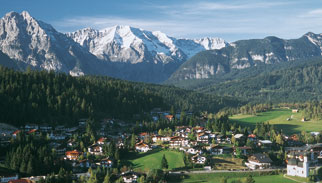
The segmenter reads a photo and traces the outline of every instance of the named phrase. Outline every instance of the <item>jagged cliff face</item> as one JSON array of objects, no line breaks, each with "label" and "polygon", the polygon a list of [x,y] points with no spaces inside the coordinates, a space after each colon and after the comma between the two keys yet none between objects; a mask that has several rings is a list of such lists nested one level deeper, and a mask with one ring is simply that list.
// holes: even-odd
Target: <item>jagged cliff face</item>
[{"label": "jagged cliff face", "polygon": [[201,51],[212,49],[219,49],[226,46],[228,44],[223,39],[217,38],[206,38],[193,40],[191,39],[178,39],[170,37],[163,33],[158,31],[152,32],[127,26],[115,26],[113,27],[104,29],[99,31],[91,28],[82,29],[72,33],[67,33],[67,35],[77,42],[97,57],[104,60],[107,59],[113,62],[118,62],[135,64],[144,62],[158,64],[167,64],[171,62],[183,62],[192,56]]},{"label": "jagged cliff face", "polygon": [[[95,65],[96,58],[72,40],[63,34],[58,32],[50,25],[37,20],[32,17],[26,11],[19,14],[15,12],[10,12],[3,17],[0,21],[0,49],[11,58],[40,69],[59,71],[65,72],[75,76],[82,75],[86,73],[92,73],[91,67],[87,67],[91,64]],[[86,63],[86,60],[92,60],[94,63]]]},{"label": "jagged cliff face", "polygon": [[182,80],[195,79],[201,79],[214,77],[219,74],[229,73],[233,69],[243,69],[265,64],[278,64],[278,63],[310,58],[317,56],[321,56],[322,52],[322,34],[307,33],[299,39],[285,40],[274,37],[268,37],[264,39],[248,40],[243,40],[230,43],[230,45],[218,50],[212,50],[199,53],[180,66],[180,67],[169,79],[170,82]]},{"label": "jagged cliff face", "polygon": [[195,54],[201,51],[211,49],[218,49],[228,45],[225,41],[219,38],[206,38],[193,40],[189,39],[176,39],[158,31],[152,32],[127,26],[116,26],[101,30],[96,30],[89,28],[84,29],[71,33],[64,34],[57,31],[50,25],[40,21],[32,17],[26,12],[19,13],[11,12],[2,17],[0,21],[0,50],[7,55],[21,66],[31,66],[37,69],[52,70],[60,72],[65,72],[75,76],[87,74],[106,75],[129,80],[149,82],[161,82],[167,79],[182,63]]}]

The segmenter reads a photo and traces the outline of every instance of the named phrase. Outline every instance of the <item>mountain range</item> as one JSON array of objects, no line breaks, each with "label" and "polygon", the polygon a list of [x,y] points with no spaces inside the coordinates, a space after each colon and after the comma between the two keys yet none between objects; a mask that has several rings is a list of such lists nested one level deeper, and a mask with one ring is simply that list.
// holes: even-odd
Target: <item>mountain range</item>
[{"label": "mountain range", "polygon": [[106,75],[129,80],[159,83],[165,80],[183,63],[192,56],[201,51],[211,49],[219,49],[228,45],[223,39],[217,38],[189,39],[176,39],[158,31],[152,32],[127,26],[116,26],[100,30],[96,30],[89,28],[82,29],[75,32],[63,34],[57,31],[50,25],[32,17],[28,12],[25,11],[20,14],[15,12],[7,13],[0,21],[0,50],[7,55],[17,63],[21,62],[36,69],[42,69],[68,73],[74,76],[78,76],[86,74],[102,75]]},{"label": "mountain range", "polygon": [[263,39],[240,40],[232,43],[224,48],[217,50],[204,51],[197,54],[180,66],[180,68],[174,72],[170,78],[169,77],[168,83],[174,83],[181,80],[202,79],[215,78],[221,75],[227,74],[235,70],[240,70],[257,66],[259,67],[263,65],[277,65],[281,63],[307,59],[319,56],[322,54],[322,34],[315,34],[310,32],[297,39],[286,40],[271,36]]},{"label": "mountain range", "polygon": [[[50,70],[67,73],[73,76],[92,75],[109,76],[126,80],[168,84],[207,93],[259,100],[272,98],[271,91],[276,89],[284,94],[277,94],[276,102],[283,96],[288,101],[296,101],[297,96],[305,91],[305,100],[320,99],[321,88],[314,86],[321,84],[320,78],[320,65],[313,65],[312,58],[315,64],[321,62],[322,48],[322,34],[316,34],[309,32],[297,39],[283,39],[271,36],[261,39],[241,40],[229,43],[220,38],[184,39],[178,39],[157,31],[149,31],[128,26],[116,26],[100,30],[87,28],[68,33],[60,33],[50,25],[32,17],[27,11],[20,13],[10,12],[0,19],[0,65],[24,71],[28,66],[34,69],[43,70]],[[300,72],[305,72],[304,80],[300,78]],[[285,77],[280,73],[288,73]],[[288,85],[288,80],[293,81]],[[253,82],[258,83],[255,87]]]}]

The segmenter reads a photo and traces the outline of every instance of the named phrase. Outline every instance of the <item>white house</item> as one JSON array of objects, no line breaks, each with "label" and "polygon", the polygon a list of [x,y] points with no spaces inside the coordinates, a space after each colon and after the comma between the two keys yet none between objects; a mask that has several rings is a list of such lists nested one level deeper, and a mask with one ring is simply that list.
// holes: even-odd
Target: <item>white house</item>
[{"label": "white house", "polygon": [[189,150],[188,148],[186,152],[190,154],[196,154],[200,153],[200,150],[198,150],[194,148],[189,148]]},{"label": "white house", "polygon": [[186,139],[182,137],[171,137],[170,144],[171,147],[188,147],[189,143],[189,140]]},{"label": "white house", "polygon": [[206,157],[200,156],[201,155],[197,155],[195,156],[194,156],[191,158],[193,162],[193,163],[198,164],[204,164],[206,161]]},{"label": "white house", "polygon": [[121,175],[123,179],[124,182],[126,183],[130,183],[137,182],[138,174],[134,172],[123,172]]},{"label": "white house", "polygon": [[308,158],[305,154],[305,156],[299,156],[298,158],[294,157],[288,160],[287,169],[287,175],[303,177],[308,177],[309,175],[309,165]]},{"label": "white house", "polygon": [[103,149],[101,145],[97,144],[94,144],[88,147],[88,152],[91,154],[98,155],[102,155],[103,153]]},{"label": "white house", "polygon": [[150,146],[142,142],[139,143],[137,143],[135,147],[136,151],[141,152],[146,152],[152,149],[149,147]]}]

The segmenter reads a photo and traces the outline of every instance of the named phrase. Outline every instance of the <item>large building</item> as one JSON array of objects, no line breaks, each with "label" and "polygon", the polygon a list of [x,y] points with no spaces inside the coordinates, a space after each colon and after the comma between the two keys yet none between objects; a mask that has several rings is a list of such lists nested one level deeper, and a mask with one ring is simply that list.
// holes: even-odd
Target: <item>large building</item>
[{"label": "large building", "polygon": [[287,167],[287,175],[303,177],[308,177],[309,175],[309,162],[308,157],[306,154],[298,156],[297,157],[294,153],[288,160]]}]

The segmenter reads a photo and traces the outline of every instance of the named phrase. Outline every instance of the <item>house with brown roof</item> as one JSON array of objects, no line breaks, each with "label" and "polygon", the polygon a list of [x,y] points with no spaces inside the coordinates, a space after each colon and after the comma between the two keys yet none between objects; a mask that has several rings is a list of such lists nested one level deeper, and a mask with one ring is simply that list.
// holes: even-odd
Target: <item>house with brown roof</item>
[{"label": "house with brown roof", "polygon": [[209,142],[209,134],[202,132],[201,132],[197,134],[197,140],[199,143],[208,144]]},{"label": "house with brown roof", "polygon": [[189,140],[186,139],[186,138],[175,136],[176,137],[171,137],[171,139],[169,143],[172,148],[175,147],[188,147],[189,145]]},{"label": "house with brown roof", "polygon": [[272,160],[266,155],[261,153],[258,153],[253,155],[248,158],[248,163],[245,163],[245,165],[251,169],[266,169],[271,167]]},{"label": "house with brown roof", "polygon": [[205,164],[206,160],[206,157],[200,155],[196,155],[191,158],[191,159],[193,163],[198,164]]},{"label": "house with brown roof", "polygon": [[170,121],[172,121],[174,118],[174,116],[172,115],[165,115],[165,118]]},{"label": "house with brown roof", "polygon": [[75,150],[71,151],[68,151],[64,154],[66,155],[65,159],[72,160],[74,161],[78,159],[81,154],[79,151]]},{"label": "house with brown roof", "polygon": [[94,144],[88,147],[88,152],[91,154],[98,155],[102,155],[103,154],[103,150],[102,145],[98,144]]},{"label": "house with brown roof", "polygon": [[137,143],[135,146],[136,151],[141,152],[146,152],[152,149],[145,143],[141,141],[142,142]]},{"label": "house with brown roof", "polygon": [[103,137],[102,136],[99,140],[98,138],[97,144],[102,145],[106,143],[107,143],[107,138]]},{"label": "house with brown roof", "polygon": [[103,159],[102,159],[97,162],[96,161],[96,165],[101,166],[99,167],[111,168],[113,164],[113,161],[109,158],[108,157]]}]

